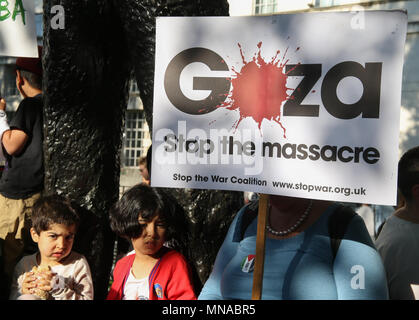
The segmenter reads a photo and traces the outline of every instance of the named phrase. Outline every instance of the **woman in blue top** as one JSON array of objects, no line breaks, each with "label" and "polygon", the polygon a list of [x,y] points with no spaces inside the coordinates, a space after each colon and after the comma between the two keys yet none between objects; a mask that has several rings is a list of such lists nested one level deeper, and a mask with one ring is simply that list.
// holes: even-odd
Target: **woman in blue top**
[{"label": "woman in blue top", "polygon": [[[267,223],[267,232],[262,293],[262,299],[388,299],[388,293],[383,265],[361,217],[355,215],[351,216],[337,251],[333,253],[329,232],[329,218],[339,206],[335,203],[324,201],[277,196],[270,196]],[[245,219],[243,217],[247,212],[244,207],[237,214],[218,253],[213,270],[199,296],[201,300],[224,299],[251,299],[252,292],[254,257],[256,249],[256,241],[257,219],[253,219],[241,234],[241,225]]]}]

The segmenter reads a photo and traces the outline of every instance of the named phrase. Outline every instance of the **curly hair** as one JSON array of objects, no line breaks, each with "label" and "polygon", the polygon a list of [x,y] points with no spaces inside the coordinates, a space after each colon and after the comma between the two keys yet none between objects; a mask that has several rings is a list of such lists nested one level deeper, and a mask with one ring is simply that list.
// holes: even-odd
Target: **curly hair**
[{"label": "curly hair", "polygon": [[158,214],[166,226],[165,240],[170,241],[178,228],[178,223],[176,217],[176,212],[175,207],[168,194],[161,189],[157,188],[152,188],[145,184],[137,184],[124,193],[120,200],[114,205],[110,211],[110,226],[114,233],[121,237],[129,239],[134,239],[141,236],[143,229],[138,221],[140,217],[146,221],[150,221]]},{"label": "curly hair", "polygon": [[69,199],[63,196],[59,195],[47,195],[49,196],[40,197],[34,204],[32,208],[32,212],[31,216],[32,226],[36,232],[36,233],[40,234],[41,231],[47,231],[52,224],[62,224],[68,226],[75,225],[78,227],[80,221],[80,217],[78,213],[74,208],[71,203]]}]

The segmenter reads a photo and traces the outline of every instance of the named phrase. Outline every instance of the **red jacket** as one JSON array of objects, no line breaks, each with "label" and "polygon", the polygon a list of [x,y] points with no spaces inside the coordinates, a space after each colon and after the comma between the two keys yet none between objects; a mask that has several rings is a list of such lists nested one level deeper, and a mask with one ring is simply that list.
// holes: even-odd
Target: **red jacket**
[{"label": "red jacket", "polygon": [[[166,251],[158,261],[150,273],[149,278],[149,300],[196,300],[196,296],[194,292],[190,276],[189,268],[185,259],[181,254],[174,250],[163,248]],[[107,300],[121,300],[123,295],[124,287],[134,260],[136,254],[131,254],[119,260],[116,265],[114,271],[114,281],[108,294]]]}]

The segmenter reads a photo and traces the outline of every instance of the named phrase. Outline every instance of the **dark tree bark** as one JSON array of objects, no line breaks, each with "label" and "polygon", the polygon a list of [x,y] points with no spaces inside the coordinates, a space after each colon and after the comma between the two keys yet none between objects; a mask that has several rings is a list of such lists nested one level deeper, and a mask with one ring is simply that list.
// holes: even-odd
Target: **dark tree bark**
[{"label": "dark tree bark", "polygon": [[[44,120],[45,192],[63,194],[75,201],[83,213],[83,218],[74,248],[85,255],[91,267],[95,289],[95,299],[105,299],[108,286],[115,237],[109,228],[108,213],[111,206],[118,200],[120,167],[120,152],[124,119],[128,96],[128,80],[133,71],[137,80],[148,124],[152,129],[155,29],[155,16],[202,16],[228,15],[228,5],[226,0],[163,0],[159,1],[141,0],[50,0],[44,2],[44,95],[45,99]],[[188,232],[181,236],[181,250],[190,258],[198,273],[198,290],[207,277],[231,219],[242,203],[241,193],[231,192],[187,190],[172,189],[172,193],[188,219]],[[65,10],[65,30],[54,30],[50,28],[51,8],[55,5],[62,5]]]},{"label": "dark tree bark", "polygon": [[[89,262],[93,276],[96,298],[103,299],[107,289],[112,258],[114,237],[107,222],[108,212],[112,204],[118,200],[120,152],[123,120],[128,98],[128,81],[130,68],[128,63],[126,42],[117,6],[111,1],[104,0],[92,1],[44,1],[44,87],[45,106],[44,113],[45,192],[55,192],[65,194],[83,208],[84,214],[75,249],[84,254]],[[61,4],[65,9],[65,30],[50,29],[51,6]]]}]

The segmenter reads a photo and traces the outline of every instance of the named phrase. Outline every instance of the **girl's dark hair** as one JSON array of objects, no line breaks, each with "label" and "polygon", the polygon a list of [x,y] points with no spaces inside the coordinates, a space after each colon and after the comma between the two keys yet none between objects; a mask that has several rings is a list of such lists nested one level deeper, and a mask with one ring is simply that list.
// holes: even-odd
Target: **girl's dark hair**
[{"label": "girl's dark hair", "polygon": [[47,231],[52,224],[62,224],[67,226],[76,225],[78,228],[80,217],[76,210],[73,207],[69,199],[63,196],[57,195],[50,195],[48,196],[41,197],[37,200],[36,200],[33,206],[31,216],[32,226],[39,235],[41,231]]},{"label": "girl's dark hair", "polygon": [[146,221],[150,221],[158,214],[166,226],[166,231],[165,240],[170,242],[177,229],[177,221],[175,213],[175,207],[168,194],[161,189],[157,188],[152,188],[145,184],[139,184],[134,186],[123,194],[122,198],[114,205],[110,211],[110,227],[118,236],[130,239],[134,239],[141,236],[143,229],[138,221],[140,217]]}]

